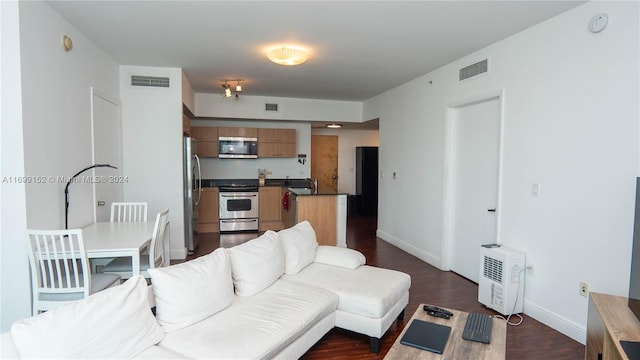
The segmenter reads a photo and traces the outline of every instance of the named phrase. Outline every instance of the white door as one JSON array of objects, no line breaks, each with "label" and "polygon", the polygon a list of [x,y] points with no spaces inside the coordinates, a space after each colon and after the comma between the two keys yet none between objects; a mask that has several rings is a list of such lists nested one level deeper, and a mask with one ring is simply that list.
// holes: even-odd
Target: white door
[{"label": "white door", "polygon": [[485,101],[474,103],[456,108],[452,126],[453,136],[452,163],[452,203],[451,252],[450,257],[452,270],[473,281],[478,282],[480,254],[481,244],[496,243],[497,220],[496,216],[500,131],[500,98],[493,98]]},{"label": "white door", "polygon": [[92,116],[93,164],[109,164],[119,169],[100,167],[94,169],[95,183],[94,181],[95,221],[109,221],[111,203],[115,201],[122,201],[122,188],[127,179],[122,176],[122,152],[121,125],[119,113],[119,105],[113,101],[104,98],[92,92]]}]

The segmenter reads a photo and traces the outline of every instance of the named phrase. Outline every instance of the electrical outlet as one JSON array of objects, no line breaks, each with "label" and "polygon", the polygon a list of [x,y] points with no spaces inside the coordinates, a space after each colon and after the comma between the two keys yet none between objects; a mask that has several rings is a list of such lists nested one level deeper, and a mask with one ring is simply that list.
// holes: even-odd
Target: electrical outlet
[{"label": "electrical outlet", "polygon": [[579,294],[582,296],[587,297],[589,291],[589,287],[588,283],[584,282],[580,282],[579,287]]},{"label": "electrical outlet", "polygon": [[528,264],[526,267],[527,275],[532,276],[534,275],[534,266],[532,264]]}]

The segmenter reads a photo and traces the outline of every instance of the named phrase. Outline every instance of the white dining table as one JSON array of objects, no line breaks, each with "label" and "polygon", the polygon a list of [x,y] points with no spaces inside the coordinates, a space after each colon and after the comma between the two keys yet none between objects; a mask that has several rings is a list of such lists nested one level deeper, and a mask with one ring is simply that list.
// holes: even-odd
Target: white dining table
[{"label": "white dining table", "polygon": [[140,274],[140,252],[150,245],[155,222],[153,221],[147,221],[145,222],[98,222],[83,228],[83,236],[86,252],[89,259],[123,257],[130,257],[132,262],[132,274]]}]

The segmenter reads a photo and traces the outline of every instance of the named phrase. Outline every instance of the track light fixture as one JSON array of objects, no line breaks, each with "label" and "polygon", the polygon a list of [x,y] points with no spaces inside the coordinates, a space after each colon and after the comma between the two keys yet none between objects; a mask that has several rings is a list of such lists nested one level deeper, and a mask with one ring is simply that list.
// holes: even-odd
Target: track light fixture
[{"label": "track light fixture", "polygon": [[232,80],[224,80],[224,82],[222,85],[223,91],[224,91],[222,95],[224,98],[228,98],[232,96],[232,92],[231,85],[228,83],[234,81],[237,83],[235,87],[235,93],[236,91],[235,98],[237,100],[239,100],[239,94],[242,90],[242,85],[241,87],[240,82],[244,80],[240,79],[234,79]]},{"label": "track light fixture", "polygon": [[223,95],[223,97],[230,97],[231,95],[230,85],[228,84],[226,80],[222,86],[224,90]]}]

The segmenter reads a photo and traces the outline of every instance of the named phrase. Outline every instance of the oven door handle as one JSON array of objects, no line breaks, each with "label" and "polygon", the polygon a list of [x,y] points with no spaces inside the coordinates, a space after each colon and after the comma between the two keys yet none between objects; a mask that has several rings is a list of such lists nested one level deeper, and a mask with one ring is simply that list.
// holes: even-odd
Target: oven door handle
[{"label": "oven door handle", "polygon": [[255,197],[258,196],[254,194],[242,195],[227,195],[223,193],[220,194],[221,197],[234,198],[244,198],[251,197]]},{"label": "oven door handle", "polygon": [[234,223],[245,222],[255,222],[258,220],[256,219],[243,219],[227,220],[223,220],[225,219],[219,221],[224,222],[230,222]]}]

